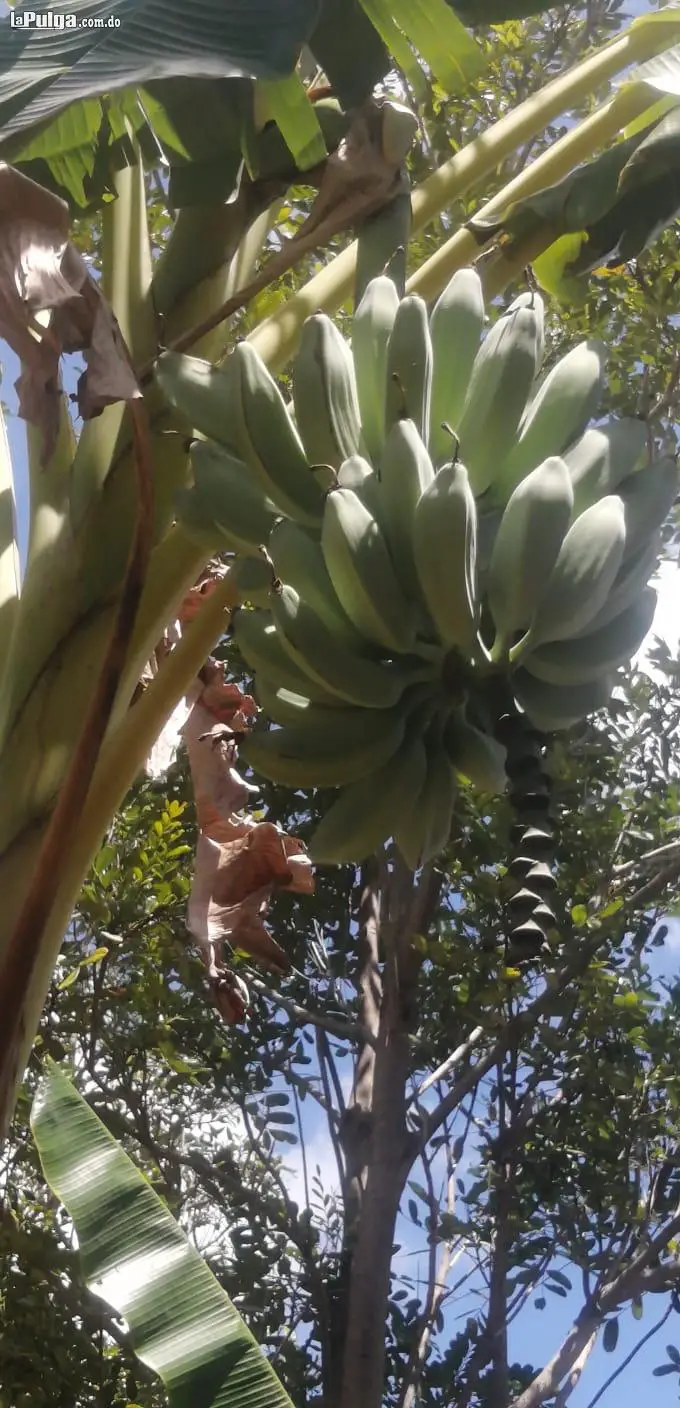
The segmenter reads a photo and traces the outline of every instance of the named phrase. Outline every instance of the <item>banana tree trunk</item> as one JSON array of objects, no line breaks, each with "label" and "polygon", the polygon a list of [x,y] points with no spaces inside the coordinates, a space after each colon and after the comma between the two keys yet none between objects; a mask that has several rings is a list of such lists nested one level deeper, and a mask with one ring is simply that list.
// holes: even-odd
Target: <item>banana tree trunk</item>
[{"label": "banana tree trunk", "polygon": [[[145,384],[143,417],[148,433],[148,468],[153,487],[152,549],[101,753],[76,830],[60,860],[58,890],[45,922],[35,926],[28,953],[17,954],[16,928],[33,902],[46,835],[97,691],[126,584],[129,556],[139,523],[139,468],[131,420],[124,404],[116,403],[85,425],[76,444],[67,404],[61,406],[59,434],[49,462],[42,464],[42,437],[28,427],[31,518],[26,569],[19,595],[13,536],[11,467],[6,456],[1,479],[0,560],[0,772],[4,781],[0,797],[0,1009],[6,1020],[0,1023],[0,1137],[6,1129],[48,988],[62,936],[101,838],[164,724],[225,627],[225,608],[235,599],[229,578],[213,596],[143,697],[130,706],[142,670],[219,540],[197,545],[173,522],[175,495],[190,482],[185,423],[169,410],[155,384]],[[201,321],[207,305],[218,306],[256,261],[269,224],[263,195],[245,201],[220,221],[219,208],[202,210],[193,220],[190,246],[183,221],[159,260],[151,263],[144,173],[140,164],[117,173],[117,198],[104,213],[102,240],[102,287],[109,299],[135,366],[153,365],[162,326],[178,336]],[[222,326],[204,341],[201,351],[216,354],[228,335]],[[206,247],[195,221],[212,232]]]}]

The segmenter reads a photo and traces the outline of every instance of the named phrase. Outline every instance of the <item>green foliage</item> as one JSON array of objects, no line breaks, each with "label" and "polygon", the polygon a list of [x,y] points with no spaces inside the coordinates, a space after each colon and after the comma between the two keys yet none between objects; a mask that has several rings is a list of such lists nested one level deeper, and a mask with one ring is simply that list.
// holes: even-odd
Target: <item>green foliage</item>
[{"label": "green foliage", "polygon": [[284,1408],[291,1404],[235,1309],[163,1203],[67,1079],[56,1067],[50,1067],[40,1084],[33,1103],[31,1123],[47,1182],[72,1216],[84,1275],[89,1286],[102,1296],[128,1324],[139,1359],[159,1374],[168,1392],[169,1408],[218,1408],[255,1403],[261,1408]]},{"label": "green foliage", "polygon": [[[140,782],[109,829],[65,940],[12,1132],[1,1162],[0,1304],[9,1332],[0,1339],[0,1393],[20,1408],[162,1408],[158,1385],[136,1359],[126,1329],[86,1288],[69,1220],[45,1186],[28,1129],[28,1108],[46,1056],[69,1062],[86,1100],[145,1172],[251,1328],[295,1403],[314,1402],[337,1380],[352,1203],[335,1170],[357,1039],[360,1006],[357,916],[362,877],[350,866],[327,873],[311,899],[280,896],[272,910],[274,930],[295,965],[280,987],[250,978],[254,1003],[247,1026],[224,1030],[207,999],[203,970],[186,937],[185,916],[195,835],[186,778],[181,763],[163,784]],[[411,1170],[396,1230],[386,1330],[386,1408],[398,1406],[424,1322],[432,1249],[460,1258],[450,1277],[456,1295],[436,1312],[418,1391],[425,1408],[442,1408],[454,1398],[480,1408],[494,1401],[484,1352],[491,1245],[500,1224],[499,1155],[510,1141],[512,1177],[507,1303],[534,1329],[545,1305],[596,1288],[624,1244],[634,1249],[666,1226],[679,1197],[674,1152],[680,1136],[678,1006],[675,960],[658,921],[680,907],[676,876],[648,894],[648,852],[677,838],[680,785],[674,753],[679,727],[676,662],[668,685],[633,676],[622,685],[619,713],[610,725],[579,729],[554,756],[560,835],[555,966],[576,964],[552,990],[542,970],[508,967],[504,954],[502,886],[510,817],[507,802],[462,791],[434,918],[416,941],[423,958],[404,1079],[409,1095],[481,1024],[484,1040],[411,1106],[411,1132],[501,1030],[516,1033],[501,1056],[440,1125]],[[670,229],[628,267],[589,281],[586,302],[574,309],[549,302],[549,354],[553,360],[582,337],[601,337],[610,348],[610,410],[652,410],[649,434],[661,448],[674,444],[678,251]],[[484,82],[455,104],[435,82],[423,94],[423,138],[409,162],[416,181],[574,57],[582,46],[614,32],[622,14],[618,0],[588,6],[566,5],[484,36],[490,66]],[[206,141],[193,163],[197,193],[236,146],[225,85],[215,79],[215,122],[191,125],[192,79],[164,130],[176,182],[189,184],[188,141]],[[564,130],[556,124],[412,242],[410,264],[419,264],[490,195]],[[260,813],[308,839],[328,798],[266,786]],[[340,234],[254,301],[237,325],[247,332],[347,243]],[[78,153],[102,119],[98,99],[85,124],[64,137],[55,124],[49,162],[60,185],[93,199],[79,156],[59,174],[59,151]],[[283,206],[271,246],[298,230],[312,205],[309,189],[295,184]],[[374,41],[344,51],[356,64],[355,102],[379,75],[384,52]],[[607,1312],[607,1325],[637,1321],[647,1290]],[[154,249],[163,246],[171,216],[154,186]],[[531,1382],[534,1365],[509,1363],[508,1398]],[[96,254],[100,230],[95,223],[80,226],[79,241]],[[621,882],[603,892],[614,865],[631,866]],[[438,1198],[450,1170],[455,1207]],[[131,104],[123,114],[140,133],[145,127]],[[227,643],[223,649],[240,679],[241,665]],[[160,133],[160,95],[149,125]],[[670,1356],[662,1375],[678,1372]]]},{"label": "green foliage", "polygon": [[[40,30],[10,26],[9,16],[0,22],[0,150],[32,178],[65,196],[77,208],[98,208],[112,193],[112,172],[133,159],[129,140],[134,134],[150,168],[170,168],[169,199],[173,208],[228,201],[238,194],[243,160],[250,177],[303,173],[321,162],[339,140],[337,114],[309,99],[296,67],[302,45],[308,40],[312,55],[325,71],[335,97],[350,109],[368,100],[396,57],[422,94],[427,89],[420,61],[455,93],[484,69],[484,54],[445,0],[405,4],[396,16],[378,0],[354,0],[349,8],[332,0],[261,0],[246,8],[212,1],[197,24],[175,0],[118,0],[101,14],[100,0],[75,0],[80,25]],[[156,42],[163,35],[162,56]],[[391,55],[380,37],[391,43]]]},{"label": "green foliage", "polygon": [[[335,1121],[321,1077],[319,1049],[345,1087],[356,1005],[355,873],[349,867],[329,876],[310,901],[281,896],[273,912],[274,931],[293,957],[296,969],[285,982],[285,999],[348,1028],[346,1039],[301,1027],[267,984],[257,993],[248,1027],[223,1032],[205,999],[201,974],[183,930],[192,830],[182,770],[174,769],[169,790],[146,782],[118,818],[90,876],[75,925],[68,937],[35,1054],[69,1054],[91,1105],[142,1165],[270,1355],[293,1401],[319,1388],[328,1369],[328,1306],[318,1292],[323,1282],[334,1292],[344,1219],[333,1173],[314,1174],[320,1153],[319,1118]],[[440,1248],[446,1242],[487,1262],[496,1217],[494,1159],[508,1116],[501,1092],[532,1111],[515,1159],[509,1297],[531,1285],[535,1301],[571,1294],[583,1271],[595,1278],[622,1236],[658,1230],[678,1198],[672,1179],[652,1214],[645,1200],[679,1135],[677,991],[664,995],[649,970],[660,909],[654,899],[629,907],[628,897],[645,877],[635,858],[676,837],[680,784],[670,753],[680,722],[674,691],[637,676],[623,694],[618,720],[606,729],[584,727],[554,758],[561,839],[557,914],[580,910],[573,935],[565,928],[561,951],[567,960],[601,931],[605,935],[599,957],[555,994],[546,1015],[478,1088],[476,1134],[465,1103],[427,1151],[439,1168],[449,1145],[459,1163],[455,1216],[433,1212],[427,1172],[416,1163],[402,1206],[412,1226],[410,1258],[394,1264],[388,1323],[388,1404],[395,1403],[423,1303],[418,1277],[433,1225]],[[510,974],[502,955],[502,859],[507,843],[507,802],[479,805],[463,791],[436,923],[428,933],[411,1067],[415,1082],[445,1059],[461,1036],[480,1023],[507,1021],[545,990],[539,973]],[[50,1305],[42,1363],[59,1341],[67,1383],[82,1334],[68,1315],[88,1302],[74,1257],[63,1285],[56,1274],[68,1243],[67,1225],[41,1193],[30,1146],[22,1135],[23,1104],[10,1157],[14,1170],[13,1218],[20,1232],[39,1231],[49,1272],[39,1271],[38,1240],[21,1242],[22,1262]],[[424,1402],[435,1408],[445,1387],[472,1385],[484,1303],[464,1331],[443,1320],[423,1377]],[[306,835],[317,814],[284,789],[266,788],[262,800],[268,815]],[[594,913],[607,855],[634,864],[624,909],[616,896]],[[43,1408],[31,1350],[27,1358],[2,1359],[3,1379],[17,1395],[33,1383],[36,1408]],[[106,1357],[97,1363],[102,1383],[122,1382],[130,1347],[109,1342],[106,1316],[102,1318]],[[14,1343],[35,1344],[16,1289],[5,1303],[16,1324]],[[307,1189],[298,1149],[301,1128],[307,1152]],[[153,1401],[140,1370],[140,1404]],[[516,1365],[518,1387],[534,1371]]]}]

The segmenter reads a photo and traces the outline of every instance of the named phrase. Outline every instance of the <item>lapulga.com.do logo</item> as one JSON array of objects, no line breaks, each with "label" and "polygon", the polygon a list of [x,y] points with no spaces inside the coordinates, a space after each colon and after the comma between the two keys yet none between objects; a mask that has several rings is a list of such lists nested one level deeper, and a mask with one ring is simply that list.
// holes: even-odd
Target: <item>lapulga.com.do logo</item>
[{"label": "lapulga.com.do logo", "polygon": [[116,15],[93,17],[79,16],[73,13],[62,13],[51,11],[36,11],[22,8],[10,10],[10,27],[26,29],[40,29],[111,28],[119,28],[121,23],[120,17]]}]

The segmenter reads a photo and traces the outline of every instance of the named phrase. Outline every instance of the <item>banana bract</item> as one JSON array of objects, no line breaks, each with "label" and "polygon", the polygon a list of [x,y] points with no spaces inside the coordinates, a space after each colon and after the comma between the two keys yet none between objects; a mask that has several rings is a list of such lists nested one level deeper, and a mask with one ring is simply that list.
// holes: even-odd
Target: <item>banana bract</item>
[{"label": "banana bract", "polygon": [[[635,655],[652,622],[655,597],[648,584],[657,566],[661,529],[679,489],[675,461],[648,459],[646,427],[636,419],[611,418],[592,426],[606,375],[606,351],[600,343],[584,342],[544,367],[544,308],[538,293],[525,292],[484,330],[484,300],[477,272],[458,271],[432,310],[412,295],[401,300],[386,274],[367,284],[348,339],[324,315],[314,314],[304,328],[288,403],[254,349],[241,343],[218,369],[190,357],[165,356],[158,367],[160,388],[201,439],[193,448],[194,481],[177,510],[190,528],[244,558],[237,576],[243,603],[233,630],[265,716],[242,749],[252,768],[274,782],[335,791],[309,848],[319,863],[358,861],[391,838],[414,870],[445,848],[458,789],[472,786],[484,794],[509,789],[523,837],[516,865],[512,944],[531,944],[550,927],[547,817],[540,814],[545,792],[538,764],[531,788],[532,824],[518,811],[541,736],[569,727],[607,705],[619,671]],[[509,729],[508,718],[522,723],[523,742]]]}]

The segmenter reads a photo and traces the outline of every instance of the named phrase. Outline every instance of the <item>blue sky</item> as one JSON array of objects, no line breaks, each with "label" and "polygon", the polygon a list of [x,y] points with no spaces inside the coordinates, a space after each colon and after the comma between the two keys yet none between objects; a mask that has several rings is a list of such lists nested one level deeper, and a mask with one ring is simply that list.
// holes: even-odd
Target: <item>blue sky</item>
[{"label": "blue sky", "polygon": [[[678,1403],[677,1380],[650,1378],[651,1369],[663,1358],[663,1346],[676,1337],[680,1348],[680,1325],[673,1316],[663,1331],[639,1356],[609,1393],[604,1403],[618,1404],[620,1408],[637,1408],[640,1397],[652,1395],[657,1408],[667,1408]],[[546,1311],[523,1314],[512,1334],[512,1353],[517,1359],[541,1364],[556,1350],[581,1302],[578,1293],[560,1301],[548,1294]],[[593,1352],[583,1382],[570,1399],[573,1408],[586,1408],[601,1383],[662,1311],[661,1297],[651,1297],[646,1302],[644,1320],[637,1325],[629,1311],[622,1316],[618,1353],[606,1356],[600,1346]],[[8,432],[15,471],[20,550],[25,559],[28,511],[25,427],[14,413],[8,417]],[[336,1182],[333,1158],[325,1127],[309,1100],[304,1106],[308,1143],[307,1153],[311,1169],[318,1163],[328,1187]],[[666,572],[656,628],[675,645],[680,617],[680,592],[677,569]],[[427,1256],[423,1238],[409,1221],[401,1218],[398,1237],[402,1245],[400,1264],[411,1275],[425,1275]],[[4,343],[0,349],[2,379],[0,393],[12,412],[17,411],[13,384],[19,373],[18,361]],[[673,943],[657,957],[658,971],[676,971],[680,950]],[[291,1168],[290,1180],[300,1203],[302,1183],[298,1156],[286,1154]],[[629,0],[625,10],[630,15],[642,13],[649,7],[644,0]],[[447,1314],[447,1330],[455,1334],[456,1325],[453,1313]],[[7,6],[0,0],[0,15],[7,13]]]}]

